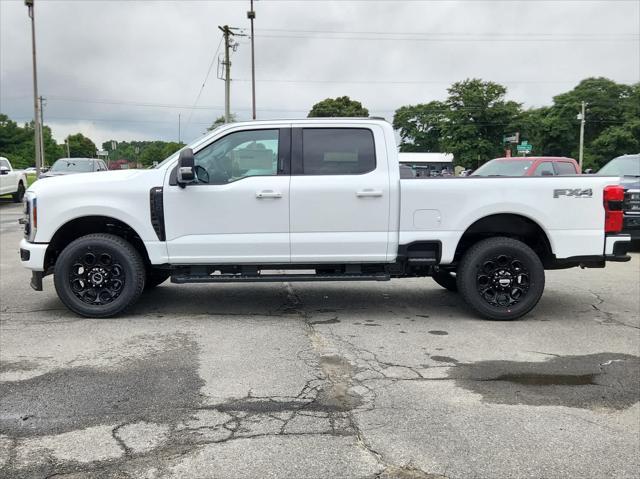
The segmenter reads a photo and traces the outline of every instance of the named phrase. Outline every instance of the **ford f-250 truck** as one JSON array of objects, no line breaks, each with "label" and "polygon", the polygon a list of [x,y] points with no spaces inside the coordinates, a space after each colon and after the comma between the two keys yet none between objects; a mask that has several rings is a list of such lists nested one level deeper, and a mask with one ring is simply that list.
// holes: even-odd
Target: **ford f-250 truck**
[{"label": "ford f-250 truck", "polygon": [[366,119],[313,119],[282,121],[260,121],[224,125],[149,170],[126,170],[53,178],[33,184],[26,193],[24,222],[25,236],[19,247],[23,265],[32,270],[32,288],[42,290],[42,276],[53,274],[56,291],[64,304],[78,314],[91,317],[113,317],[135,302],[144,291],[170,278],[173,283],[202,283],[276,281],[353,281],[430,276],[446,289],[457,290],[472,309],[488,319],[509,320],[523,316],[535,306],[544,291],[545,269],[604,266],[607,260],[626,261],[629,236],[621,235],[623,190],[615,177],[578,176],[556,177],[401,179],[393,128],[386,121]]}]

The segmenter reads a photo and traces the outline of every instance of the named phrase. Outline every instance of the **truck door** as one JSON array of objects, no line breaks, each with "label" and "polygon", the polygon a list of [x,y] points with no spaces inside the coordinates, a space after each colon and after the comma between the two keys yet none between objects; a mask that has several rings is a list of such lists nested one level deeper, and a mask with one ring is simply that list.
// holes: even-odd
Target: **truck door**
[{"label": "truck door", "polygon": [[384,262],[387,257],[390,201],[389,174],[383,129],[376,126],[367,125],[360,127],[339,128],[333,127],[316,127],[294,128],[292,133],[291,220],[291,258],[293,262]]},{"label": "truck door", "polygon": [[175,168],[166,178],[164,193],[164,207],[168,255],[172,264],[285,263],[290,261],[289,228],[289,187],[290,129],[277,127],[254,129],[243,128],[229,133],[194,151],[198,183],[181,187],[177,184]]}]

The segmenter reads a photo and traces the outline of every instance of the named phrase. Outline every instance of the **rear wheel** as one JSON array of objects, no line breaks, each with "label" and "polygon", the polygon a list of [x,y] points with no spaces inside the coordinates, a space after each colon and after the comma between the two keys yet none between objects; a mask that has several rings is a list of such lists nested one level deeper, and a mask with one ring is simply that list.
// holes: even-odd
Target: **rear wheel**
[{"label": "rear wheel", "polygon": [[14,203],[18,203],[22,202],[24,196],[25,190],[24,184],[21,182],[19,182],[17,191],[12,195],[12,198]]},{"label": "rear wheel", "polygon": [[457,281],[458,289],[469,306],[475,311],[486,318],[494,320],[512,320],[523,316],[535,307],[543,293],[545,281],[544,269],[539,257],[529,246],[519,241],[504,236],[482,240],[473,246],[464,254],[457,272]]},{"label": "rear wheel", "polygon": [[69,309],[82,316],[99,318],[117,315],[137,301],[144,287],[146,274],[143,261],[137,250],[128,242],[122,238],[109,234],[92,234],[80,238],[72,242],[62,252],[55,263],[54,280],[55,288],[61,300]]},{"label": "rear wheel", "polygon": [[452,292],[457,292],[458,288],[456,278],[454,274],[448,271],[442,270],[438,270],[433,272],[431,276],[436,283],[446,289]]}]

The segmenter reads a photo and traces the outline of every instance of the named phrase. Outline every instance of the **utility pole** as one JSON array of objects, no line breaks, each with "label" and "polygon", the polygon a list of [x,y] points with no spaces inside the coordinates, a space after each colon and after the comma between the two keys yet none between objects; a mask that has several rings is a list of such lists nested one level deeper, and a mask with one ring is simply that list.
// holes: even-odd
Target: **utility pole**
[{"label": "utility pole", "polygon": [[67,152],[67,158],[68,158],[72,157],[70,155],[70,149],[69,145],[68,138],[66,138],[65,141]]},{"label": "utility pole", "polygon": [[28,15],[31,20],[32,52],[33,76],[34,104],[34,142],[35,156],[36,178],[40,175],[42,164],[41,151],[42,153],[41,142],[41,131],[38,96],[37,79],[36,54],[35,23],[34,4],[34,0],[24,0],[25,5],[28,7]]},{"label": "utility pole", "polygon": [[579,165],[582,170],[583,162],[584,140],[584,131],[586,118],[586,114],[585,109],[586,105],[585,101],[582,101],[581,106],[581,112],[577,117],[580,121],[581,119],[580,130],[579,157]]},{"label": "utility pole", "polygon": [[181,143],[181,115],[179,112],[178,119],[178,143]]},{"label": "utility pole", "polygon": [[231,83],[230,73],[231,65],[229,53],[230,53],[230,36],[234,34],[231,30],[228,25],[222,27],[218,27],[224,34],[225,51],[224,56],[224,60],[223,64],[225,69],[225,78],[224,76],[225,84],[225,122],[229,123],[231,118],[230,109],[230,81]]},{"label": "utility pole", "polygon": [[255,65],[254,42],[254,21],[256,16],[253,7],[253,0],[250,0],[250,10],[247,14],[247,18],[250,19],[251,27],[251,58],[252,80],[252,116],[253,120],[256,120],[256,98],[255,75]]},{"label": "utility pole", "polygon": [[40,140],[41,162],[42,167],[46,166],[46,161],[44,149],[44,141],[43,136],[44,122],[43,117],[44,99],[40,94],[39,99],[40,121]]}]

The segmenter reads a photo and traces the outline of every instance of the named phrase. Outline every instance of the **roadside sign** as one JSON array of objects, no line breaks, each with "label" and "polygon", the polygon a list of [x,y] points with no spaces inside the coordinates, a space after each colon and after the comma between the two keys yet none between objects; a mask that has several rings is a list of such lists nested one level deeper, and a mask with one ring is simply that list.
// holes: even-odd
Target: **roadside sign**
[{"label": "roadside sign", "polygon": [[530,153],[532,150],[532,145],[527,142],[528,141],[523,141],[523,142],[517,145],[516,148],[519,154],[520,153]]},{"label": "roadside sign", "polygon": [[517,133],[511,136],[503,136],[503,143],[516,144],[520,141],[519,140],[520,135],[518,131]]},{"label": "roadside sign", "polygon": [[108,156],[108,151],[104,150],[101,150],[97,151],[97,156]]}]

